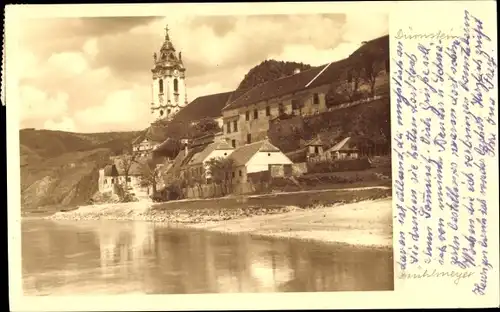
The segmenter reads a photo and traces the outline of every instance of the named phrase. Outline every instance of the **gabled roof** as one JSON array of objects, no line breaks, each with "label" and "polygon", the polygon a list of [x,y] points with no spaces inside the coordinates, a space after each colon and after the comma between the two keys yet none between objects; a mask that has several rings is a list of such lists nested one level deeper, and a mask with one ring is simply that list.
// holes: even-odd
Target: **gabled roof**
[{"label": "gabled roof", "polygon": [[157,128],[158,126],[151,125],[151,126],[146,129],[140,133],[140,135],[135,139],[134,140],[132,144],[139,144],[145,140],[146,139],[152,142],[156,143],[160,143],[164,142],[165,139],[163,134]]},{"label": "gabled roof", "polygon": [[139,134],[139,136],[134,139],[132,143],[133,145],[138,144],[142,142],[146,137],[146,136],[148,129],[147,129],[143,131]]},{"label": "gabled roof", "polygon": [[191,165],[191,161],[195,155],[203,151],[206,146],[199,146],[192,148],[189,151],[188,149],[188,153],[181,163],[181,167],[185,167],[186,166]]},{"label": "gabled roof", "polygon": [[260,84],[252,88],[236,99],[231,99],[226,106],[222,109],[223,111],[248,106],[263,101],[275,98],[307,89],[329,84],[338,80],[344,74],[347,69],[351,68],[353,63],[361,60],[365,52],[375,53],[375,57],[389,57],[389,43],[388,34],[367,42],[354,52],[348,58],[335,62],[333,62],[309,69],[293,75]]},{"label": "gabled roof", "polygon": [[[124,176],[125,174],[124,165],[120,158],[115,158],[112,164],[109,164],[104,167],[104,175],[106,176],[110,176],[114,177],[119,176]],[[133,176],[142,175],[142,166],[140,161],[139,160],[131,163],[128,174],[129,176]]]},{"label": "gabled roof", "polygon": [[220,141],[222,142],[215,142],[208,145],[200,152],[194,155],[191,160],[190,159],[189,165],[197,165],[202,163],[213,151],[218,150],[233,150],[234,148],[224,141]]},{"label": "gabled roof", "polygon": [[226,92],[202,96],[197,98],[191,102],[186,106],[178,111],[173,118],[173,122],[190,122],[198,120],[205,118],[214,118],[218,117],[222,115],[221,111],[226,104],[229,98],[234,91]]},{"label": "gabled roof", "polygon": [[229,103],[222,110],[236,109],[234,108],[244,107],[265,100],[274,98],[292,93],[304,89],[306,85],[320,73],[327,65],[321,65],[323,66],[314,67],[296,74],[263,83],[254,87],[239,97]]},{"label": "gabled roof", "polygon": [[180,170],[182,163],[187,155],[186,151],[184,149],[182,150],[181,150],[173,161],[171,166],[170,167],[166,172],[166,173],[171,174],[169,173],[175,174],[175,172]]},{"label": "gabled roof", "polygon": [[235,166],[242,166],[246,164],[257,152],[281,152],[278,148],[273,145],[266,139],[266,140],[256,142],[242,146],[238,148],[233,151],[229,158],[233,160]]},{"label": "gabled roof", "polygon": [[351,137],[347,137],[342,140],[329,149],[328,150],[329,152],[346,151],[354,151],[359,149],[353,144],[349,144],[352,142]]},{"label": "gabled roof", "polygon": [[319,136],[305,143],[304,146],[323,146],[324,144]]}]

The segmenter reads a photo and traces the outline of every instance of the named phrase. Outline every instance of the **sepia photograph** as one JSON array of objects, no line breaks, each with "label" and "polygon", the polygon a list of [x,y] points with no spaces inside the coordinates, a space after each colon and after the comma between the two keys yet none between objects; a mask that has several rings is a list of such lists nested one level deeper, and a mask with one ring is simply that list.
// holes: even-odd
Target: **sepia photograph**
[{"label": "sepia photograph", "polygon": [[20,68],[18,85],[20,104],[19,122],[22,285],[25,296],[145,294],[197,294],[368,291],[394,291],[394,281],[390,98],[389,13],[367,12],[360,1],[358,11],[316,14],[200,15],[24,18],[18,32]]}]

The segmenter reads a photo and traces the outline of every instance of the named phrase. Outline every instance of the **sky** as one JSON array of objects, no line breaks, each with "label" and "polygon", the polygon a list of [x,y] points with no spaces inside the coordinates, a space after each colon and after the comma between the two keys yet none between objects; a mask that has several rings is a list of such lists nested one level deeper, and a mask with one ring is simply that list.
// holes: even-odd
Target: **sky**
[{"label": "sky", "polygon": [[168,23],[170,37],[177,51],[181,51],[186,71],[187,96],[189,102],[200,96],[234,90],[249,70],[267,59],[301,62],[315,66],[343,59],[360,46],[361,42],[388,34],[388,14],[366,13],[298,15],[196,16],[176,20],[163,17],[108,17],[31,19],[24,21],[19,40],[20,54],[23,60],[19,85],[21,105],[21,128],[31,128],[83,132],[96,132],[142,130],[148,126],[151,100],[150,84],[152,77],[153,53],[159,51],[165,37],[165,27]]}]

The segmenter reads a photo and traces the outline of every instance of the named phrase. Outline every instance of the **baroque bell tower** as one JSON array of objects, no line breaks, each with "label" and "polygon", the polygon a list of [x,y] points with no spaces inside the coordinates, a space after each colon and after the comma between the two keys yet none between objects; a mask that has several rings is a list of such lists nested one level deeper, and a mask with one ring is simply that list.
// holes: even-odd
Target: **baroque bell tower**
[{"label": "baroque bell tower", "polygon": [[169,120],[183,107],[188,105],[185,80],[185,74],[186,70],[183,64],[181,52],[177,53],[168,33],[169,30],[168,25],[165,29],[165,37],[164,42],[160,49],[159,53],[154,52],[154,65],[152,69],[152,81],[151,90],[152,94],[151,109],[151,123],[162,119]]}]

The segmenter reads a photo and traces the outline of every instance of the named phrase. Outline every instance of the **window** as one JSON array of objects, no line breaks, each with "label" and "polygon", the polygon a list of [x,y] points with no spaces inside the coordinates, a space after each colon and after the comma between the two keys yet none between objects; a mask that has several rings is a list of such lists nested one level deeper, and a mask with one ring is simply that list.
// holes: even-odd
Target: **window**
[{"label": "window", "polygon": [[224,153],[224,156],[227,156],[227,153]]},{"label": "window", "polygon": [[270,111],[270,107],[268,105],[266,108],[266,116],[270,116],[271,115]]},{"label": "window", "polygon": [[314,147],[314,152],[315,154],[319,154],[319,147],[317,146]]},{"label": "window", "polygon": [[178,80],[176,79],[174,79],[173,84],[174,88],[174,92],[177,93],[178,93]]},{"label": "window", "polygon": [[254,119],[258,119],[258,111],[256,108],[254,111]]},{"label": "window", "polygon": [[251,134],[247,134],[247,144],[250,144],[251,142]]},{"label": "window", "polygon": [[285,109],[283,103],[279,103],[278,107],[279,113],[279,115],[284,115],[285,113]]},{"label": "window", "polygon": [[319,95],[316,93],[314,93],[313,98],[313,104],[319,104]]},{"label": "window", "polygon": [[294,100],[291,101],[292,109],[294,110],[299,109],[299,101],[294,99]]},{"label": "window", "polygon": [[238,125],[237,121],[233,121],[233,126],[234,132],[237,132],[238,130]]},{"label": "window", "polygon": [[129,177],[126,178],[127,182],[131,182],[131,178]]},{"label": "window", "polygon": [[235,172],[232,172],[232,178],[236,177],[235,176]]},{"label": "window", "polygon": [[232,142],[232,147],[235,148],[236,148],[236,140],[233,139]]},{"label": "window", "polygon": [[230,122],[227,122],[226,126],[227,130],[227,133],[231,133],[231,126]]},{"label": "window", "polygon": [[266,154],[269,156],[271,156],[271,153]]},{"label": "window", "polygon": [[171,111],[171,109],[167,109],[167,114],[170,115]]},{"label": "window", "polygon": [[163,116],[164,112],[163,110],[160,110],[160,116]]},{"label": "window", "polygon": [[163,93],[163,80],[161,79],[159,79],[159,93]]},{"label": "window", "polygon": [[242,177],[242,172],[243,171],[239,170],[239,176]]},{"label": "window", "polygon": [[246,120],[247,122],[250,118],[249,115],[250,115],[249,111],[247,111],[245,115]]}]

